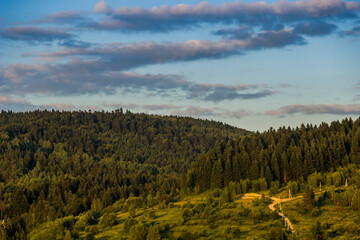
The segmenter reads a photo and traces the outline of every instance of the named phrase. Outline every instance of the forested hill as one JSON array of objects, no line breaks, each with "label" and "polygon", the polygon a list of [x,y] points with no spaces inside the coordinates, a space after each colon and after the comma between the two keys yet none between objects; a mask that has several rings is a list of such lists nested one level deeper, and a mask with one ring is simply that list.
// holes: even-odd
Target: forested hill
[{"label": "forested hill", "polygon": [[283,127],[277,130],[271,129],[263,133],[253,133],[243,137],[239,137],[236,141],[231,140],[227,142],[219,142],[205,154],[202,154],[189,172],[187,178],[183,180],[183,184],[192,189],[196,188],[201,191],[211,188],[221,188],[227,186],[232,181],[237,182],[241,180],[252,181],[252,185],[248,182],[248,188],[251,185],[256,186],[254,190],[259,190],[261,184],[266,188],[275,182],[282,184],[291,181],[303,182],[311,174],[315,172],[325,172],[334,170],[338,167],[348,165],[349,163],[360,164],[360,117],[355,121],[350,119],[346,119],[341,122],[335,121],[330,124],[323,123],[318,127],[310,125],[303,125],[299,128],[293,129]]},{"label": "forested hill", "polygon": [[[17,146],[22,153],[35,153],[39,151],[47,156],[60,148],[64,149],[67,153],[66,157],[71,157],[77,154],[86,154],[96,160],[108,158],[118,161],[127,161],[138,163],[154,164],[158,166],[168,166],[177,172],[186,170],[190,163],[197,159],[199,153],[207,150],[217,142],[248,133],[247,131],[218,122],[184,117],[170,117],[142,114],[134,114],[128,111],[124,113],[121,109],[111,113],[103,112],[80,112],[38,111],[26,113],[16,113],[2,112],[0,116],[0,128],[3,144],[10,142],[13,146]],[[23,164],[23,171],[32,170],[37,160],[32,160]],[[1,148],[6,150],[6,145]]]},{"label": "forested hill", "polygon": [[[196,160],[201,152],[205,152],[218,141],[226,141],[230,138],[248,133],[248,132],[219,122],[180,117],[167,117],[124,112],[120,109],[114,112],[77,112],[39,111],[23,113],[0,112],[0,219],[8,219],[7,236],[17,239],[27,234],[40,223],[70,215],[76,215],[91,208],[95,205],[105,207],[122,198],[127,198],[132,195],[145,197],[151,194],[155,196],[158,192],[177,194],[179,190],[179,174],[187,171],[192,162]],[[4,230],[0,226],[0,232]]]}]

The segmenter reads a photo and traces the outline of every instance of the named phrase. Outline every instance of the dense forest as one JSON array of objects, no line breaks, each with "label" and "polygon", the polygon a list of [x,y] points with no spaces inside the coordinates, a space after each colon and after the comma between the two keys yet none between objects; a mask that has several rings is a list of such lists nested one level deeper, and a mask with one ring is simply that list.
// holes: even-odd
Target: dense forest
[{"label": "dense forest", "polygon": [[[217,188],[234,189],[239,193],[269,189],[275,193],[282,186],[292,184],[294,191],[303,183],[315,181],[315,188],[320,182],[332,184],[344,184],[346,177],[351,181],[351,174],[345,172],[338,176],[331,173],[340,167],[360,165],[360,118],[356,120],[347,119],[317,126],[308,125],[293,129],[284,127],[277,130],[271,129],[262,133],[253,133],[218,122],[173,116],[160,116],[134,113],[120,109],[113,112],[83,112],[36,111],[24,113],[0,112],[0,239],[27,239],[34,235],[41,224],[70,216],[76,216],[89,210],[101,213],[102,209],[109,209],[114,203],[128,199],[142,199],[142,203],[148,205],[171,202],[174,198]],[[80,236],[74,231],[66,235],[67,239],[76,239]],[[74,224],[66,221],[60,224]],[[354,208],[360,206],[356,201]],[[360,194],[354,190],[351,194]]]},{"label": "dense forest", "polygon": [[218,141],[226,141],[230,138],[247,134],[247,131],[217,122],[178,117],[164,117],[133,113],[120,109],[114,112],[79,112],[39,111],[24,113],[0,112],[0,218],[7,222],[6,235],[16,238],[23,238],[38,224],[64,216],[76,215],[97,205],[108,206],[117,200],[131,196],[178,194],[180,173],[185,173],[201,152],[206,151]]},{"label": "dense forest", "polygon": [[255,180],[260,179],[265,179],[268,186],[274,181],[278,181],[280,184],[295,180],[302,181],[306,180],[308,176],[316,171],[322,173],[335,169],[340,166],[345,166],[351,163],[360,164],[360,118],[354,122],[350,119],[346,119],[341,122],[337,121],[330,124],[323,123],[318,127],[310,125],[303,125],[299,128],[293,129],[283,127],[277,130],[271,129],[263,133],[255,133],[233,140],[219,142],[206,153],[201,155],[190,171],[186,182],[187,186],[192,188],[197,187],[202,191],[211,188],[221,188],[228,185],[232,181],[239,181],[243,179]]}]

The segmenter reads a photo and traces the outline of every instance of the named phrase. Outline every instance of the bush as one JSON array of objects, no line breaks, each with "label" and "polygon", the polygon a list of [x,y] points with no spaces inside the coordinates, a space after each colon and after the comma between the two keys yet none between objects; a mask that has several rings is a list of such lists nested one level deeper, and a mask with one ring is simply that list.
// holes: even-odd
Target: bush
[{"label": "bush", "polygon": [[136,215],[136,207],[133,205],[132,204],[129,208],[129,213],[130,217],[135,217]]},{"label": "bush", "polygon": [[311,210],[310,215],[312,217],[317,217],[321,215],[321,211],[319,209],[315,208]]},{"label": "bush", "polygon": [[146,240],[160,240],[161,238],[158,227],[156,226],[153,226],[149,227],[147,236]]},{"label": "bush", "polygon": [[124,223],[123,230],[124,233],[128,233],[130,230],[130,228],[138,223],[137,220],[136,220],[132,218],[127,218]]},{"label": "bush", "polygon": [[285,232],[282,228],[278,227],[272,227],[269,232],[269,233],[264,236],[264,239],[269,240],[284,240],[288,239],[288,238]]},{"label": "bush", "polygon": [[187,208],[183,210],[182,213],[182,218],[185,220],[183,221],[188,221],[193,215],[193,211],[194,210],[190,209]]},{"label": "bush", "polygon": [[205,207],[205,204],[203,203],[196,203],[194,207],[193,206],[193,211],[196,213],[202,213]]},{"label": "bush", "polygon": [[323,227],[322,227],[320,222],[318,221],[310,227],[310,233],[309,231],[310,239],[313,240],[320,240],[327,239],[326,233],[324,232]]},{"label": "bush", "polygon": [[99,215],[98,213],[91,211],[89,211],[85,213],[80,215],[78,220],[77,221],[75,225],[75,228],[80,230],[82,231],[84,230],[86,226],[97,224]]},{"label": "bush", "polygon": [[113,226],[116,224],[117,220],[117,218],[115,214],[113,213],[106,213],[100,218],[99,225],[100,225],[104,227],[108,227]]},{"label": "bush", "polygon": [[279,189],[280,185],[279,181],[274,181],[276,182],[272,182],[271,185],[270,191],[270,195],[273,196],[279,193]]},{"label": "bush", "polygon": [[182,240],[194,240],[198,238],[198,234],[189,232],[187,231],[184,232],[183,231],[179,239]]},{"label": "bush", "polygon": [[129,239],[134,240],[142,240],[146,239],[146,236],[148,232],[147,227],[144,223],[140,223],[135,225],[130,228],[130,235]]},{"label": "bush", "polygon": [[148,211],[147,213],[147,217],[150,221],[151,220],[155,219],[156,215],[155,211],[156,210],[152,209]]},{"label": "bush", "polygon": [[89,233],[85,236],[85,240],[95,240],[95,235],[93,233]]}]

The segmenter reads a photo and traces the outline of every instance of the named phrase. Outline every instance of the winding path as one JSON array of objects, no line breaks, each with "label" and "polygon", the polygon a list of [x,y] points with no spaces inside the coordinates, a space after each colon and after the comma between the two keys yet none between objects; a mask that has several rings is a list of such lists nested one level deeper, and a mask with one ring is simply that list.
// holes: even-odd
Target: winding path
[{"label": "winding path", "polygon": [[[278,203],[290,201],[297,199],[302,198],[302,196],[292,197],[294,198],[288,198],[282,199],[273,197],[265,196],[267,198],[272,200],[272,203],[269,205],[268,206],[270,210],[275,211],[275,205],[280,204]],[[285,222],[285,226],[288,226],[289,228],[292,233],[295,231],[290,221],[287,216],[286,216],[282,213],[278,211],[277,210],[278,215],[282,217],[282,218]],[[260,194],[252,193],[247,193],[242,196],[238,199],[252,199],[261,198],[261,196]]]}]

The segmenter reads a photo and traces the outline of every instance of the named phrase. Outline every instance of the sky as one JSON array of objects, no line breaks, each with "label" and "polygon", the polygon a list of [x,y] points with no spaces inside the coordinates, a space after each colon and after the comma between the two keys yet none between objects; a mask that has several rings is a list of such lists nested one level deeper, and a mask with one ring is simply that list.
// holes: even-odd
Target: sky
[{"label": "sky", "polygon": [[112,111],[119,108],[152,114],[186,116],[223,122],[238,127],[254,131],[262,131],[283,126],[297,127],[303,123],[316,125],[350,117],[356,119],[360,114],[360,1],[331,0],[271,1],[234,1],[120,0],[115,1],[67,0],[57,1],[29,0],[0,0],[0,110],[27,111],[51,109],[69,111]]}]

